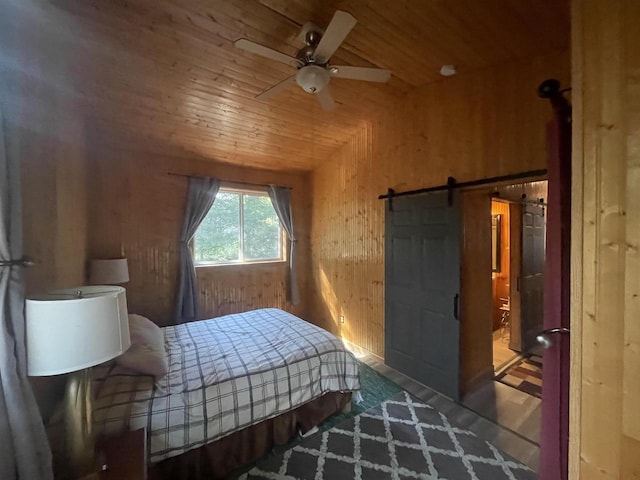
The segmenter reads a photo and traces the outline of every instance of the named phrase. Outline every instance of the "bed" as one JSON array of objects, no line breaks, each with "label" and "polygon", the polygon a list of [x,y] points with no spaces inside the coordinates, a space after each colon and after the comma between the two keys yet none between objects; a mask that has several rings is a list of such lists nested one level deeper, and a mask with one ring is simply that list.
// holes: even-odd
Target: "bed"
[{"label": "bed", "polygon": [[[221,477],[237,464],[253,460],[275,443],[287,441],[295,429],[307,430],[348,403],[351,393],[360,389],[357,361],[338,338],[326,331],[280,309],[263,309],[162,328],[168,363],[168,373],[160,378],[134,374],[114,363],[101,367],[95,372],[96,388],[93,417],[96,433],[107,435],[146,427],[149,464],[166,465],[165,471],[189,468],[201,471],[203,462],[217,464],[205,474]],[[257,445],[244,445],[252,437]],[[240,447],[247,455],[237,453]]]}]

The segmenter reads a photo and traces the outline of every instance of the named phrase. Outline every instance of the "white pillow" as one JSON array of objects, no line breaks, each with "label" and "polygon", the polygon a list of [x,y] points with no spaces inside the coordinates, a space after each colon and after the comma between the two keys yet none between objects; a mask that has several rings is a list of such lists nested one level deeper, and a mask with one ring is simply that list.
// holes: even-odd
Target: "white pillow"
[{"label": "white pillow", "polygon": [[152,375],[157,378],[164,376],[167,372],[168,368],[168,363],[164,343],[164,335],[161,329],[154,323],[148,319],[142,316],[134,314],[129,314],[129,325],[131,340],[131,347],[116,359],[116,363],[121,366],[141,374]]}]

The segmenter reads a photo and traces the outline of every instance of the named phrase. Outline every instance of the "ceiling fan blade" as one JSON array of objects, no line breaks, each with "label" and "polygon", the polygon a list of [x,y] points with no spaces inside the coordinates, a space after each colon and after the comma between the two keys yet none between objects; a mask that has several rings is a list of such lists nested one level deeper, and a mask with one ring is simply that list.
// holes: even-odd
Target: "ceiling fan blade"
[{"label": "ceiling fan blade", "polygon": [[333,98],[330,92],[329,86],[328,85],[319,92],[316,95],[321,106],[324,110],[329,111],[335,109],[335,103]]},{"label": "ceiling fan blade", "polygon": [[255,98],[259,100],[265,100],[270,98],[274,96],[283,91],[295,82],[296,74],[289,77],[269,88],[258,95]]},{"label": "ceiling fan blade", "polygon": [[353,28],[357,22],[353,16],[346,12],[338,10],[334,15],[319,43],[315,50],[314,55],[316,62],[321,64],[326,63],[329,59],[342,43],[346,37]]},{"label": "ceiling fan blade", "polygon": [[[362,67],[344,66],[335,66],[331,65],[330,71],[332,76],[340,78],[378,82],[384,83],[390,79],[391,71],[382,69]],[[338,69],[334,73],[333,69]]]},{"label": "ceiling fan blade", "polygon": [[267,58],[276,61],[287,64],[294,67],[298,67],[300,63],[297,59],[272,49],[248,40],[246,39],[239,39],[234,43],[236,47]]}]

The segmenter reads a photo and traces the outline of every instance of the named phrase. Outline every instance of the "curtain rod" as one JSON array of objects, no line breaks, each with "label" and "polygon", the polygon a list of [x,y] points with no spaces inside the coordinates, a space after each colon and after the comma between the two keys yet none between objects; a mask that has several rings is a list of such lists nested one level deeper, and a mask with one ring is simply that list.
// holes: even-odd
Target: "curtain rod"
[{"label": "curtain rod", "polygon": [[453,177],[449,177],[447,184],[437,186],[401,192],[396,192],[390,188],[387,194],[382,194],[378,196],[378,199],[390,199],[398,197],[414,195],[458,188],[477,186],[513,180],[517,180],[527,178],[543,176],[547,174],[547,170],[544,169],[519,173],[482,179],[458,183],[457,183]]},{"label": "curtain rod", "polygon": [[[270,184],[259,184],[247,182],[239,181],[233,181],[221,180],[221,182],[226,183],[233,183],[241,185],[253,186],[258,187],[266,187]],[[171,172],[167,172],[168,175],[184,177],[189,178],[210,178],[202,175],[192,175],[176,173]],[[293,188],[289,186],[283,186],[275,185],[279,188],[289,189],[292,190]]]}]

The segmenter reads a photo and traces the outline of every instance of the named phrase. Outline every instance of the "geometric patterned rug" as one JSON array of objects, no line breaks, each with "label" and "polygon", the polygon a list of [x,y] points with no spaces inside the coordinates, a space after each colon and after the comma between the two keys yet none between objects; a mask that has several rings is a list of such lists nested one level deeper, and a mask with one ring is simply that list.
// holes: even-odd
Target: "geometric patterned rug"
[{"label": "geometric patterned rug", "polygon": [[472,432],[452,425],[445,415],[414,398],[407,391],[402,391],[391,399],[327,431],[313,435],[282,454],[268,456],[259,461],[253,469],[237,477],[242,480],[270,479],[305,480],[359,479],[366,480],[390,479],[401,480],[412,478],[435,480],[529,480],[537,478],[536,474],[527,467],[512,459],[488,442],[480,439]]},{"label": "geometric patterned rug", "polygon": [[340,412],[331,416],[320,426],[320,430],[324,431],[345,421],[391,398],[404,389],[364,363],[359,361],[359,373],[361,388],[360,392],[361,396],[361,401],[357,403],[352,401],[351,410],[348,414]]},{"label": "geometric patterned rug", "polygon": [[535,355],[534,354],[517,362],[495,377],[496,380],[538,398],[542,398],[542,357]]}]

